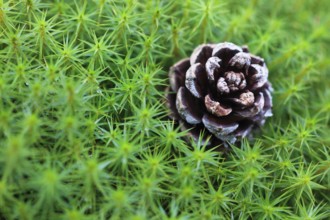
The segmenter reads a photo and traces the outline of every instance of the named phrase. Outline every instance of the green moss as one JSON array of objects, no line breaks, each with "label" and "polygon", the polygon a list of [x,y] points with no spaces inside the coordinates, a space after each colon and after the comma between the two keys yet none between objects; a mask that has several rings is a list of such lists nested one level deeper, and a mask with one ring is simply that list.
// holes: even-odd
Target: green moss
[{"label": "green moss", "polygon": [[[330,130],[330,34],[329,0],[246,1],[236,0],[167,0],[0,0],[0,218],[9,219],[239,219],[330,219],[330,139],[328,134]],[[252,141],[245,140],[226,155],[208,149],[201,143],[185,142],[186,131],[181,131],[166,117],[168,110],[164,102],[165,88],[168,84],[167,71],[172,64],[189,55],[197,45],[208,42],[214,43],[228,41],[240,45],[248,45],[252,52],[265,58],[270,71],[269,78],[274,88],[274,115]]]}]

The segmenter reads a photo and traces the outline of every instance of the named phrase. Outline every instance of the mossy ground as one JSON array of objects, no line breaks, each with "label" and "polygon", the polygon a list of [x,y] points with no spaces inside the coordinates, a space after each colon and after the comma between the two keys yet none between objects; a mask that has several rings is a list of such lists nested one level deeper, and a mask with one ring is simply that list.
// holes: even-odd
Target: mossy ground
[{"label": "mossy ground", "polygon": [[[330,80],[330,2],[326,0],[293,0],[279,1],[257,0],[248,1],[236,0],[153,0],[0,0],[0,218],[5,219],[241,219],[330,219],[330,212]],[[252,142],[244,141],[226,156],[204,148],[200,143],[185,143],[181,137],[186,136],[167,117],[163,90],[168,84],[167,72],[170,65],[182,58],[187,57],[197,45],[206,42],[215,43],[229,41],[239,45],[248,45],[252,53],[264,57],[270,70],[270,79],[274,88],[274,115]]]}]

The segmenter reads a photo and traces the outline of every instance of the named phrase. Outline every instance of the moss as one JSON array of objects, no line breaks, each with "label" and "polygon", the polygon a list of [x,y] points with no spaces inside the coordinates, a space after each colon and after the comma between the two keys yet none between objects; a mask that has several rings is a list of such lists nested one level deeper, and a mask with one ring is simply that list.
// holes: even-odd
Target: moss
[{"label": "moss", "polygon": [[[330,137],[330,91],[329,87],[330,65],[330,21],[328,0],[247,1],[235,0],[186,0],[125,0],[0,0],[0,218],[7,219],[115,219],[330,219],[330,170],[329,165]],[[188,56],[198,44],[216,42],[230,41],[240,45],[248,45],[252,52],[265,58],[270,71],[269,77],[274,87],[274,115],[252,141],[244,140],[226,155],[207,148],[201,143],[185,142],[186,132],[182,132],[165,116],[169,113],[164,104],[164,90],[168,83],[167,73],[170,66],[179,60]]]}]

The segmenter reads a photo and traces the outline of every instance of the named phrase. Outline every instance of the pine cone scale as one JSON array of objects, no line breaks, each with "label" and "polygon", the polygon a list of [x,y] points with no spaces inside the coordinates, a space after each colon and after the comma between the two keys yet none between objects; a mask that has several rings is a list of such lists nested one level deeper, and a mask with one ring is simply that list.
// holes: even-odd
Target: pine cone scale
[{"label": "pine cone scale", "polygon": [[204,66],[200,63],[195,63],[187,70],[185,80],[185,85],[188,90],[197,98],[202,98],[205,94],[206,78],[205,70]]},{"label": "pine cone scale", "polygon": [[166,96],[166,105],[167,107],[170,111],[169,117],[174,120],[177,121],[181,119],[181,118],[176,107],[176,96],[178,95],[170,91],[170,87],[167,87],[166,92],[165,90]]},{"label": "pine cone scale", "polygon": [[260,113],[264,106],[264,98],[263,93],[259,93],[252,107],[240,110],[234,111],[236,112],[234,113],[243,118],[250,118],[255,116],[259,113]]},{"label": "pine cone scale", "polygon": [[208,96],[205,96],[205,105],[208,112],[219,117],[223,116],[227,116],[228,115],[232,112],[232,108],[227,108],[221,105],[220,102],[214,101],[210,98],[210,95],[206,95]]},{"label": "pine cone scale", "polygon": [[236,130],[239,126],[239,124],[234,122],[231,122],[229,123],[208,114],[205,114],[203,117],[203,123],[207,130],[213,134],[218,138],[224,140],[230,140],[232,139],[231,135],[230,137],[225,137],[229,134]]},{"label": "pine cone scale", "polygon": [[223,60],[225,63],[229,63],[228,62],[236,53],[241,52],[242,52],[242,48],[241,48],[238,46],[231,43],[224,42],[226,43],[221,43],[215,46],[214,50],[213,48],[212,56],[216,56]]},{"label": "pine cone scale", "polygon": [[211,55],[212,54],[214,45],[208,44],[205,44],[198,46],[193,52],[190,58],[190,65],[192,65],[196,63],[200,63],[204,66],[208,59]]},{"label": "pine cone scale", "polygon": [[185,85],[185,78],[187,70],[190,68],[190,62],[189,57],[178,62],[173,66],[170,69],[169,75],[170,85],[173,92],[177,92],[180,87]]},{"label": "pine cone scale", "polygon": [[261,66],[256,64],[252,64],[250,67],[250,73],[252,74],[249,79],[250,90],[253,91],[259,89],[264,86],[267,81],[268,75],[268,71],[266,67],[265,66],[261,67]]},{"label": "pine cone scale", "polygon": [[180,87],[177,93],[176,100],[176,107],[180,116],[186,121],[190,124],[197,124],[201,123],[202,119],[202,114],[199,108],[195,108],[194,106],[199,105],[197,100],[184,86]]}]

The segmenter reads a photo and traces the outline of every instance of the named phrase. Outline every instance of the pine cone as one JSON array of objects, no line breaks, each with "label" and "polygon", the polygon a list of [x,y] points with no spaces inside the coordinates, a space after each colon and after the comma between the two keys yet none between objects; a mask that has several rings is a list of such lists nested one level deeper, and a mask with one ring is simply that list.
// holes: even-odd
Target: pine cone
[{"label": "pine cone", "polygon": [[177,121],[182,125],[182,129],[189,129],[190,136],[197,140],[201,134],[205,141],[208,136],[209,138],[207,144],[213,146],[221,144],[226,147],[228,143],[234,143],[241,138],[250,134],[253,129],[263,125],[266,117],[272,116],[272,100],[271,93],[272,89],[271,85],[268,81],[268,70],[263,59],[250,53],[246,46],[240,47],[232,43],[225,42],[217,44],[204,44],[197,47],[193,52],[190,58],[181,60],[171,67],[169,72],[170,86],[167,90],[167,104],[171,111],[171,118]]}]

